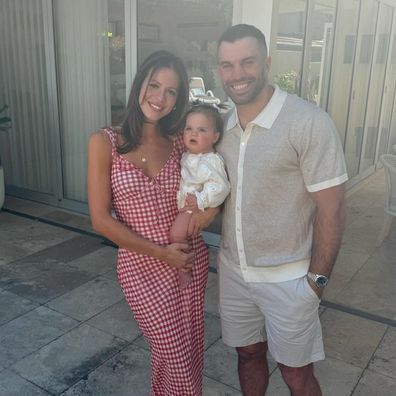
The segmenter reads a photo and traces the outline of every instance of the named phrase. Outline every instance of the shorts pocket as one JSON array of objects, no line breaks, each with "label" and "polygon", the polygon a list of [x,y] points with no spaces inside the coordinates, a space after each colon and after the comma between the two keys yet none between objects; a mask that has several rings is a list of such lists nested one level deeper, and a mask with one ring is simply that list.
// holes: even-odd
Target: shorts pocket
[{"label": "shorts pocket", "polygon": [[314,291],[310,285],[306,276],[304,276],[304,278],[303,283],[306,290],[309,295],[317,301],[321,301],[320,300],[318,296]]}]

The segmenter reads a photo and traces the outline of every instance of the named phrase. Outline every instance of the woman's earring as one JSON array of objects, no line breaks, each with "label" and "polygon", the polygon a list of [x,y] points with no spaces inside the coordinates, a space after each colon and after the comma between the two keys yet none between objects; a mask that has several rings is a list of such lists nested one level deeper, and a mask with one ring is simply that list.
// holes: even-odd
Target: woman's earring
[{"label": "woman's earring", "polygon": [[177,110],[176,109],[176,106],[174,106],[172,110],[173,111]]}]

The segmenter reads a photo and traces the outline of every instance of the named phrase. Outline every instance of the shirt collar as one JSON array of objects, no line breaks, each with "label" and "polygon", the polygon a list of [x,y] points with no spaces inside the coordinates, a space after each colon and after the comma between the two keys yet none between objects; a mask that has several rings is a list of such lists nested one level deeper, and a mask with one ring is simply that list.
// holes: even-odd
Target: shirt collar
[{"label": "shirt collar", "polygon": [[[287,97],[287,93],[279,88],[276,84],[275,89],[273,94],[270,100],[260,113],[256,117],[255,119],[250,122],[251,123],[267,129],[270,129],[278,116]],[[226,130],[229,130],[233,128],[237,125],[239,125],[239,121],[236,108],[235,106],[230,112],[229,118],[228,118]]]}]

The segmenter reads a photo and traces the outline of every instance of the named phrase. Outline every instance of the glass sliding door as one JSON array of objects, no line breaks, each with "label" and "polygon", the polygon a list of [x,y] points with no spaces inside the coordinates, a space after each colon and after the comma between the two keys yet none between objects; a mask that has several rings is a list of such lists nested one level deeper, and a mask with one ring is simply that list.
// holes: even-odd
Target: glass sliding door
[{"label": "glass sliding door", "polygon": [[271,74],[273,82],[289,93],[295,93],[300,96],[301,79],[302,75],[304,42],[308,2],[304,0],[280,0],[274,3],[271,33],[270,53],[272,61],[272,70]]},{"label": "glass sliding door", "polygon": [[160,2],[155,0],[137,0],[138,24],[137,30],[138,38],[138,63],[142,62],[149,54],[157,50],[162,49],[175,53],[182,58],[187,68],[189,77],[199,77],[203,79],[205,90],[210,90],[219,98],[226,99],[217,76],[217,67],[216,56],[217,40],[220,36],[232,23],[233,0],[219,0],[215,2],[211,0],[193,1],[184,1],[164,0]]},{"label": "glass sliding door", "polygon": [[90,133],[105,125],[110,124],[110,88],[109,77],[107,0],[86,0],[82,2],[78,0],[54,0],[54,19],[57,66],[62,158],[63,198],[76,201],[86,201],[86,177],[87,141]]},{"label": "glass sliding door", "polygon": [[[380,130],[376,161],[377,163],[381,154],[387,153],[392,145],[390,144],[391,136],[390,136],[392,116],[392,111],[394,107],[396,90],[396,38],[394,34],[390,46],[386,74],[385,83],[383,91],[381,114],[380,122],[379,126]],[[393,25],[394,29],[396,25],[394,8],[393,10],[387,10],[394,16]],[[395,140],[393,144],[396,144],[396,132],[395,135]]]},{"label": "glass sliding door", "polygon": [[[354,68],[351,103],[350,104],[346,139],[345,146],[345,153],[349,178],[351,178],[357,175],[359,170],[359,161],[362,148],[365,117],[367,107],[368,93],[374,49],[376,27],[378,12],[378,3],[373,0],[362,0],[361,5],[362,3],[359,21],[359,27]],[[339,97],[339,93],[337,93],[337,98]]]},{"label": "glass sliding door", "polygon": [[0,132],[0,148],[8,192],[23,197],[28,197],[49,203],[57,202],[57,140],[53,133],[56,128],[54,117],[56,110],[56,100],[52,95],[54,88],[53,51],[51,36],[52,27],[51,0],[0,0],[0,54],[0,108],[5,104],[9,106],[8,113],[12,120],[12,128],[6,133]]},{"label": "glass sliding door", "polygon": [[369,167],[374,166],[377,143],[379,132],[380,113],[384,88],[384,84],[386,68],[388,57],[393,15],[393,8],[383,4],[380,9],[377,28],[373,64],[371,74],[369,92],[364,131],[364,139],[360,163],[359,173],[366,171]]},{"label": "glass sliding door", "polygon": [[353,70],[355,56],[359,9],[359,1],[351,0],[339,1],[336,25],[336,33],[333,57],[334,61],[332,67],[332,72],[330,86],[330,92],[327,110],[335,123],[343,143],[345,139],[348,117]]},{"label": "glass sliding door", "polygon": [[305,49],[301,96],[311,102],[325,109],[326,109],[329,86],[335,27],[334,25],[335,19],[337,0],[311,0],[309,4],[305,42]]}]

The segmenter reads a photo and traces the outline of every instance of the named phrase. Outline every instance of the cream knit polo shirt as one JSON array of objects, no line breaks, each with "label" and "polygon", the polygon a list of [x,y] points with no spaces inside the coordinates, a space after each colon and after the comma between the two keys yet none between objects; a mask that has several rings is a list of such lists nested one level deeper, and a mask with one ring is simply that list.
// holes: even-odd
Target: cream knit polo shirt
[{"label": "cream knit polo shirt", "polygon": [[222,222],[222,238],[218,260],[219,265],[232,266],[240,266],[245,282],[280,282],[298,278],[306,275],[310,262],[313,221],[316,207],[309,193],[339,185],[348,180],[343,151],[336,128],[326,112],[294,95],[290,95],[276,87],[274,93],[269,102],[259,115],[242,130],[239,124],[236,109],[232,110],[226,124],[226,130],[217,150],[224,159],[231,185],[231,192],[226,201]]}]

